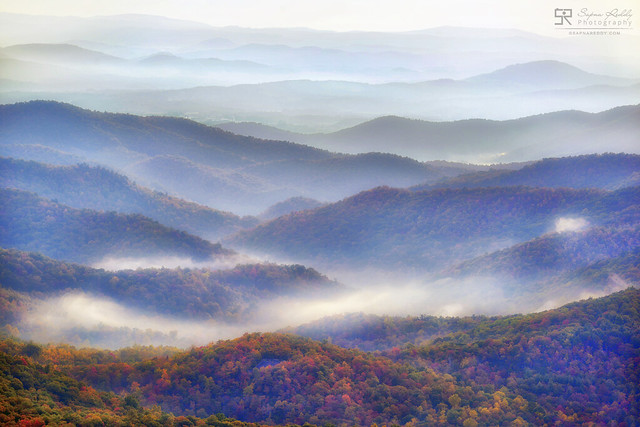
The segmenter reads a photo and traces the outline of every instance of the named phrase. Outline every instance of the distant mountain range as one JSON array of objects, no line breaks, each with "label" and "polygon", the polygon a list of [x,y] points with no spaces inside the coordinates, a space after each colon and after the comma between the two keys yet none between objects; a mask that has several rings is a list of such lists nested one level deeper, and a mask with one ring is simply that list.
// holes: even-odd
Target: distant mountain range
[{"label": "distant mountain range", "polygon": [[[580,66],[596,67],[599,72],[633,68],[635,64],[628,58],[617,58],[616,64],[607,63],[611,40],[582,40],[548,37],[513,29],[498,29],[443,27],[407,32],[336,32],[297,28],[260,29],[231,27],[216,28],[200,23],[155,16],[125,15],[82,18],[78,17],[36,16],[3,13],[0,17],[0,25],[4,30],[0,41],[3,46],[22,44],[47,43],[58,44],[69,43],[122,58],[140,58],[163,52],[192,58],[213,57],[232,59],[264,60],[284,73],[309,69],[321,76],[348,76],[372,79],[412,79],[446,77],[458,78],[490,71],[492,65],[497,67],[543,59],[563,60],[568,57]],[[629,37],[623,34],[615,42]]]},{"label": "distant mountain range", "polygon": [[[185,87],[159,83],[152,86],[152,79],[125,80],[105,65],[100,72],[111,74],[82,77],[83,69],[62,68],[50,73],[27,92],[20,91],[20,82],[47,68],[32,62],[7,57],[2,76],[8,89],[3,97],[8,102],[42,99],[50,99],[72,103],[87,108],[147,115],[151,114],[178,115],[209,124],[229,122],[256,122],[305,133],[313,133],[339,130],[377,117],[390,115],[434,121],[447,121],[474,118],[501,120],[571,109],[592,112],[597,112],[623,105],[637,104],[640,97],[640,80],[589,73],[565,63],[547,60],[522,63],[471,78],[456,80],[448,79],[370,84],[358,81],[329,79],[292,79],[289,75],[276,82],[273,74],[254,82],[229,86],[196,79]],[[207,58],[178,60],[164,54],[151,62],[135,62],[126,66],[159,76],[181,75],[187,82],[190,76],[208,70],[211,75],[243,75],[255,67],[251,63]],[[96,90],[102,84],[105,90]]]},{"label": "distant mountain range", "polygon": [[216,28],[203,24],[151,16],[129,15],[90,18],[16,15],[0,14],[0,93],[5,103],[44,99],[66,102],[96,110],[136,114],[181,116],[209,124],[228,122],[255,122],[303,133],[331,133],[382,116],[398,116],[433,121],[476,119],[504,120],[571,109],[595,113],[618,106],[637,104],[640,97],[640,69],[631,54],[610,57],[614,48],[637,45],[635,36],[624,34],[614,38],[587,39],[546,37],[517,30],[446,27],[399,33],[371,32],[335,32],[304,29],[272,29]]},{"label": "distant mountain range", "polygon": [[107,166],[123,172],[140,184],[214,208],[244,214],[257,214],[272,205],[291,197],[309,197],[322,201],[335,201],[360,191],[383,185],[405,187],[487,168],[471,165],[439,162],[423,163],[407,158],[385,154],[343,155],[287,142],[269,141],[236,135],[187,120],[167,117],[146,117],[92,112],[68,105],[50,101],[0,106],[0,149],[27,159],[34,155],[41,160],[43,150],[53,150],[61,156],[68,156]]},{"label": "distant mountain range", "polygon": [[455,188],[498,187],[524,185],[534,187],[542,187],[599,188],[613,190],[625,187],[636,186],[640,183],[640,155],[607,153],[609,154],[592,155],[558,158],[548,158],[528,164],[517,170],[495,170],[466,174],[451,178],[433,184],[411,187],[417,191],[438,188]]},{"label": "distant mountain range", "polygon": [[508,92],[516,90],[525,90],[529,91],[532,86],[540,90],[562,89],[567,90],[600,85],[627,86],[639,83],[637,79],[625,79],[589,73],[563,62],[545,60],[511,65],[501,69],[469,78],[463,81],[476,85],[481,85]]},{"label": "distant mountain range", "polygon": [[60,64],[77,63],[84,65],[91,64],[95,66],[116,65],[125,62],[123,59],[92,50],[86,49],[70,44],[55,44],[35,43],[33,44],[26,44],[9,46],[0,50],[1,54],[16,59],[26,61]]},{"label": "distant mountain range", "polygon": [[570,155],[611,152],[640,153],[640,105],[621,107],[595,114],[573,111],[565,111],[504,121],[470,120],[447,122],[430,122],[391,116],[378,118],[334,133],[309,135],[282,131],[252,123],[231,123],[219,125],[223,129],[239,134],[261,137],[275,137],[284,140],[312,145],[330,150],[351,153],[374,151],[391,152],[425,161],[437,159],[489,163],[532,160],[544,157],[558,157]]}]

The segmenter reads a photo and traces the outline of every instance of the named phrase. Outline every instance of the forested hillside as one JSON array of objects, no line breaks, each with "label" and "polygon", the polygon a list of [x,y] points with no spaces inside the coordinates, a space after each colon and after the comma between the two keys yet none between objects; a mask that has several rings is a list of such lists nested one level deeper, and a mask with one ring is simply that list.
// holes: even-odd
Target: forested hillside
[{"label": "forested hillside", "polygon": [[613,225],[609,227],[597,227],[571,232],[551,233],[517,245],[463,262],[447,270],[446,273],[461,276],[473,275],[478,276],[497,274],[505,278],[516,279],[523,281],[539,280],[554,275],[580,268],[596,262],[619,257],[638,250],[640,246],[640,229],[637,224],[617,227]]},{"label": "forested hillside", "polygon": [[292,197],[309,197],[322,201],[336,201],[355,193],[381,185],[404,187],[437,180],[469,171],[482,170],[487,167],[442,162],[424,163],[396,155],[376,153],[356,156],[331,152],[289,142],[264,140],[237,135],[192,121],[175,117],[141,116],[95,112],[56,102],[35,101],[0,106],[0,147],[8,154],[29,160],[42,160],[42,150],[49,150],[55,157],[76,158],[124,172],[138,184],[217,209],[242,214],[258,214],[274,204]]},{"label": "forested hillside", "polygon": [[142,214],[165,225],[192,233],[209,240],[216,241],[222,236],[244,228],[256,225],[258,221],[254,218],[241,218],[230,213],[216,210],[138,186],[127,178],[103,167],[82,164],[70,166],[54,166],[42,163],[5,158],[0,158],[0,186],[36,193],[41,197],[54,200],[74,208]]},{"label": "forested hillside", "polygon": [[635,424],[640,416],[640,397],[638,361],[640,353],[640,292],[636,288],[604,298],[574,303],[557,310],[501,320],[482,322],[473,328],[435,340],[428,345],[403,351],[400,357],[415,364],[424,364],[440,372],[451,374],[463,384],[497,391],[505,386],[533,404],[528,404],[528,411],[538,415],[545,423],[555,419],[574,424],[591,423]]},{"label": "forested hillside", "polygon": [[106,257],[132,257],[171,256],[183,257],[201,261],[232,255],[232,252],[193,235],[164,226],[139,214],[124,214],[72,208],[23,191],[7,189],[0,189],[0,200],[3,208],[0,214],[0,246],[38,252],[58,259],[76,262],[95,263]]},{"label": "forested hillside", "polygon": [[228,243],[239,248],[283,255],[301,262],[312,262],[336,267],[372,265],[389,268],[400,267],[418,270],[431,270],[445,267],[459,261],[526,241],[557,229],[559,218],[580,219],[586,224],[613,225],[635,224],[638,220],[638,186],[609,193],[597,190],[583,190],[516,187],[499,188],[445,189],[413,192],[399,189],[377,188],[311,211],[297,212],[274,220],[228,239]]},{"label": "forested hillside", "polygon": [[[250,319],[256,306],[278,297],[289,296],[310,297],[328,295],[341,290],[341,285],[328,279],[317,271],[298,265],[251,264],[237,266],[226,270],[190,269],[142,269],[111,272],[75,264],[60,262],[36,253],[29,253],[12,250],[0,249],[0,281],[2,287],[40,299],[74,291],[107,296],[114,300],[150,313],[162,314],[178,318],[234,320],[238,321]],[[9,303],[5,306],[8,314],[14,311],[13,320],[19,320],[23,311]]]},{"label": "forested hillside", "polygon": [[[79,381],[60,371],[58,365],[70,363],[65,356],[71,359],[71,364],[86,362],[87,352],[69,346],[43,348],[32,343],[18,342],[14,340],[4,339],[0,342],[0,414],[0,422],[3,426],[14,427],[54,425],[67,425],[98,426],[102,425],[119,426],[144,425],[151,426],[183,426],[187,425],[229,427],[258,427],[257,424],[240,422],[226,417],[221,414],[208,416],[205,420],[190,416],[175,416],[156,406],[149,408],[142,407],[138,396],[134,393],[123,395],[97,390],[86,383]],[[124,355],[120,353],[119,358],[128,359],[127,354],[138,359],[166,353],[155,349],[139,348],[130,348]],[[113,360],[113,355],[92,351],[89,356]]]},{"label": "forested hillside", "polygon": [[[622,424],[633,425],[638,419],[638,382],[637,359],[640,355],[640,292],[633,288],[603,298],[586,300],[541,313],[503,317],[447,319],[427,318],[383,319],[384,329],[368,330],[382,341],[395,338],[386,334],[393,328],[432,329],[434,336],[418,346],[411,343],[374,354],[345,349],[332,344],[284,334],[253,334],[185,351],[142,348],[111,352],[80,350],[67,346],[45,346],[3,340],[0,347],[6,368],[1,381],[10,396],[19,396],[6,415],[26,419],[38,417],[53,419],[91,413],[101,417],[153,417],[197,423],[226,420],[219,412],[246,421],[270,424],[309,423],[319,425],[338,422],[353,425],[390,424],[407,425],[463,425]],[[38,400],[28,386],[38,384],[44,389]],[[124,396],[123,401],[105,398],[105,392]]]}]

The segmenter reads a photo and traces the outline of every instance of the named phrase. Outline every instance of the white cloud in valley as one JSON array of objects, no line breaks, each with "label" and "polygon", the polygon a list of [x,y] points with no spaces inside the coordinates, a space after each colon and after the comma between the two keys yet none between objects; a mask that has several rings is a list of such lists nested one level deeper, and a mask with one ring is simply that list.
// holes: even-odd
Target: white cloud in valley
[{"label": "white cloud in valley", "polygon": [[580,231],[588,227],[589,223],[586,219],[578,217],[577,218],[569,217],[561,217],[555,220],[555,232],[562,233],[567,232],[571,232]]}]

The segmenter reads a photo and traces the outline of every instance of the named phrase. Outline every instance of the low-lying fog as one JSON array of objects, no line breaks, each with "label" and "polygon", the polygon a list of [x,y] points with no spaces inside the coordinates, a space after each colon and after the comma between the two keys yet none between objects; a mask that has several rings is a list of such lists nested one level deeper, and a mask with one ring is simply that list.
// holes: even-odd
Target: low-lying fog
[{"label": "low-lying fog", "polygon": [[80,292],[75,292],[35,302],[19,327],[23,338],[44,342],[64,341],[77,345],[117,348],[136,344],[171,345],[185,348],[194,345],[202,345],[219,340],[237,337],[246,332],[273,331],[289,326],[296,326],[328,316],[356,312],[401,316],[414,315],[461,316],[476,314],[508,314],[540,311],[557,307],[574,300],[602,296],[629,287],[625,281],[614,275],[607,288],[599,291],[559,290],[551,298],[529,293],[515,295],[499,279],[490,277],[459,280],[448,278],[427,283],[423,281],[376,281],[375,277],[361,280],[355,288],[343,294],[312,299],[283,297],[263,302],[251,312],[251,317],[235,323],[212,321],[195,321],[169,317],[156,313],[144,313],[106,297]]},{"label": "low-lying fog", "polygon": [[[108,297],[77,291],[41,300],[33,300],[29,310],[18,327],[23,338],[44,342],[66,341],[74,344],[114,348],[137,344],[162,344],[186,347],[239,336],[246,332],[273,331],[314,321],[327,316],[357,312],[382,315],[405,316],[433,315],[437,316],[500,315],[541,311],[558,307],[569,302],[590,297],[599,297],[628,287],[627,282],[615,275],[611,275],[606,285],[597,289],[576,282],[563,285],[550,283],[524,284],[509,276],[459,277],[440,277],[374,269],[352,270],[318,269],[346,286],[344,291],[319,296],[282,296],[257,302],[248,300],[239,301],[244,307],[239,320],[231,322],[208,320],[197,321],[168,316],[162,313],[145,312]],[[107,257],[93,266],[112,271],[127,269],[150,268],[230,269],[240,264],[265,262],[264,257],[235,254],[218,259],[196,262],[188,258],[170,257],[125,258]],[[577,233],[589,227],[589,220],[578,216],[556,217],[550,224],[550,233]],[[291,260],[272,260],[270,262],[292,264]]]}]

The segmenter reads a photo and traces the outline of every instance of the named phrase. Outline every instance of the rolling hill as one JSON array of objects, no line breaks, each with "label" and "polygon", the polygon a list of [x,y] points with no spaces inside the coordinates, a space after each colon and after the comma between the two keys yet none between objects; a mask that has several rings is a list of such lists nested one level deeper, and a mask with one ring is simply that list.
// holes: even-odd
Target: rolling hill
[{"label": "rolling hill", "polygon": [[316,200],[300,197],[295,198],[291,198],[272,206],[258,216],[264,220],[270,220],[288,214],[292,212],[313,209],[320,207],[323,204]]},{"label": "rolling hill", "polygon": [[503,90],[527,90],[534,86],[537,90],[566,89],[572,89],[600,85],[628,86],[638,82],[635,80],[594,74],[586,72],[579,68],[563,62],[550,60],[545,60],[511,65],[493,72],[479,75],[464,80],[473,84],[479,84]]},{"label": "rolling hill", "polygon": [[[409,186],[483,168],[451,163],[422,163],[392,155],[374,154],[355,156],[338,154],[288,142],[263,140],[240,136],[184,119],[165,117],[146,117],[92,112],[68,105],[50,101],[0,106],[0,146],[38,145],[73,155],[124,172],[139,184],[218,209],[244,214],[257,214],[272,205],[288,198],[301,196],[324,200],[335,201],[357,192],[380,185]],[[207,184],[193,185],[203,181]]]},{"label": "rolling hill", "polygon": [[256,225],[259,220],[252,218],[240,218],[230,213],[216,210],[141,187],[132,182],[124,176],[102,167],[85,165],[57,166],[13,159],[0,158],[0,186],[31,192],[48,199],[54,199],[63,204],[79,209],[88,209],[142,214],[163,224],[198,235],[203,238],[214,241],[239,229]]},{"label": "rolling hill", "polygon": [[[473,119],[445,122],[433,122],[393,116],[380,117],[333,133],[311,135],[288,133],[281,135],[289,141],[309,144],[331,150],[358,153],[372,151],[391,152],[424,161],[436,159],[488,163],[538,160],[543,157],[559,157],[583,154],[614,152],[638,153],[640,128],[640,106],[632,105],[596,113],[573,111],[562,111],[502,121]],[[226,124],[221,127],[254,136],[273,135],[274,131],[254,126],[249,128],[245,126]]]},{"label": "rolling hill", "polygon": [[626,226],[594,227],[578,231],[549,233],[527,242],[464,262],[448,270],[447,274],[458,276],[498,276],[525,282],[546,279],[562,273],[584,267],[595,262],[623,256],[640,248],[640,230],[637,224]]},{"label": "rolling hill", "polygon": [[302,262],[335,267],[371,266],[421,271],[448,266],[458,260],[474,257],[532,239],[555,229],[560,219],[582,219],[586,223],[596,225],[614,225],[635,224],[638,220],[637,200],[638,186],[609,193],[599,190],[582,190],[517,187],[445,189],[413,192],[406,190],[387,188],[377,188],[311,211],[297,212],[260,225],[251,230],[241,232],[226,241],[230,245],[247,250],[285,257]]},{"label": "rolling hill", "polygon": [[100,52],[90,50],[69,44],[53,44],[35,43],[33,44],[13,45],[1,49],[0,53],[20,60],[31,61],[41,63],[65,64],[91,66],[103,66],[123,64],[125,61],[120,58]]},{"label": "rolling hill", "polygon": [[3,207],[0,213],[0,247],[39,252],[57,259],[83,263],[95,263],[106,257],[114,258],[167,256],[191,259],[195,261],[202,261],[231,256],[233,252],[195,236],[162,225],[157,222],[138,214],[123,214],[85,209],[76,209],[39,197],[32,193],[9,189],[0,189],[0,197]]},{"label": "rolling hill", "polygon": [[[96,296],[107,296],[111,300],[129,307],[134,307],[146,314],[167,316],[178,323],[178,319],[217,320],[240,323],[252,320],[257,314],[256,305],[284,297],[310,298],[342,291],[343,286],[312,269],[297,265],[253,264],[239,265],[230,269],[211,270],[207,269],[145,269],[109,271],[58,261],[39,254],[14,250],[0,249],[2,259],[0,274],[3,280],[2,287],[40,299],[50,298],[74,291]],[[18,310],[13,320],[19,323],[24,314]],[[106,324],[118,319],[103,319]],[[155,323],[150,319],[150,326]]]},{"label": "rolling hill", "polygon": [[517,170],[500,170],[484,171],[462,175],[432,184],[411,187],[417,191],[436,188],[462,188],[512,186],[522,185],[538,187],[598,188],[612,190],[630,186],[637,186],[640,181],[640,156],[629,154],[616,154],[608,153],[599,155],[589,155],[561,158],[548,158],[528,164]]},{"label": "rolling hill", "polygon": [[[342,422],[353,425],[418,422],[430,425],[480,425],[566,423],[633,423],[638,417],[635,360],[638,353],[632,344],[637,342],[639,291],[632,288],[603,298],[585,300],[540,313],[502,317],[445,319],[385,318],[383,323],[374,321],[359,332],[383,340],[394,340],[393,331],[405,331],[413,327],[430,327],[439,334],[420,346],[410,344],[373,354],[288,334],[247,334],[241,337],[180,352],[141,348],[112,352],[1,341],[2,357],[13,368],[3,370],[14,390],[23,390],[13,378],[30,379],[24,372],[34,365],[56,365],[49,369],[33,369],[31,383],[39,381],[47,396],[61,394],[68,404],[85,395],[71,389],[70,385],[87,384],[99,392],[110,392],[125,396],[125,402],[146,407],[156,405],[194,423],[215,413],[206,423],[225,421],[221,413],[247,421],[287,424]],[[36,398],[20,391],[28,405]],[[67,379],[55,389],[52,381],[63,379],[62,373]]]}]

